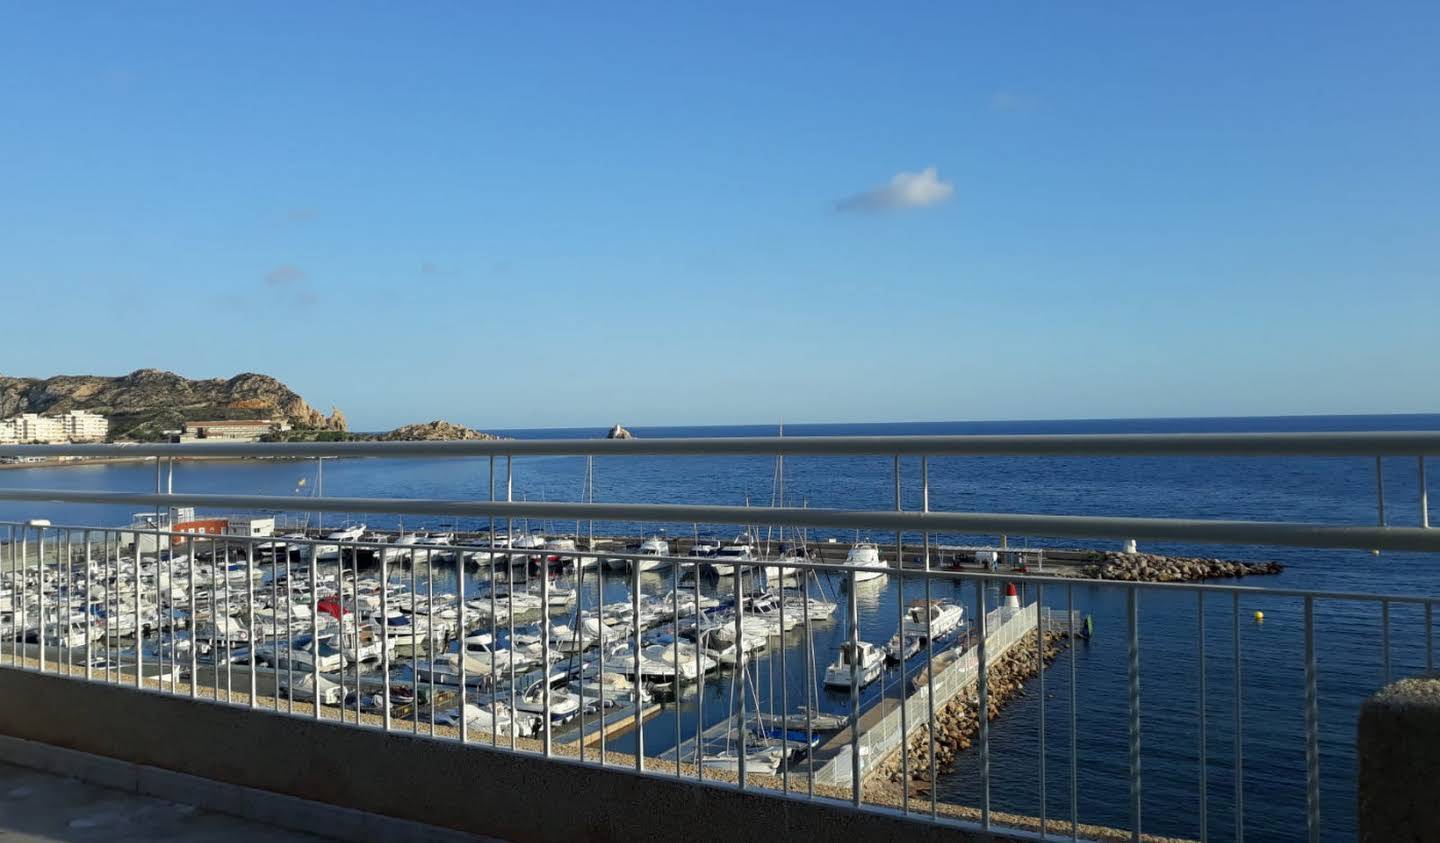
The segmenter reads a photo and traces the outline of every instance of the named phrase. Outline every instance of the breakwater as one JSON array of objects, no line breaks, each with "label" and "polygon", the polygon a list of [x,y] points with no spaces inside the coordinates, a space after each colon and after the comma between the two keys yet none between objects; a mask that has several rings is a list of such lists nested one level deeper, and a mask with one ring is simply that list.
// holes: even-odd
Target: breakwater
[{"label": "breakwater", "polygon": [[[936,773],[943,775],[951,769],[958,754],[972,747],[979,732],[979,710],[978,689],[972,684],[935,711],[935,749]],[[1012,699],[1025,693],[1024,683],[1040,672],[1036,650],[1038,630],[1031,630],[987,667],[987,719],[993,721]],[[928,783],[930,778],[929,754],[930,724],[922,721],[914,730],[906,744],[910,780],[915,783]],[[1043,660],[1047,666],[1069,642],[1069,631],[1046,630]],[[875,779],[903,785],[902,761],[898,753],[877,769]]]},{"label": "breakwater", "polygon": [[1253,563],[1211,558],[1161,556],[1156,554],[1107,552],[1100,555],[1101,562],[1089,565],[1082,569],[1084,576],[1094,579],[1146,582],[1182,582],[1221,578],[1232,578],[1257,575],[1273,575],[1281,573],[1285,567],[1279,563],[1271,561]]}]

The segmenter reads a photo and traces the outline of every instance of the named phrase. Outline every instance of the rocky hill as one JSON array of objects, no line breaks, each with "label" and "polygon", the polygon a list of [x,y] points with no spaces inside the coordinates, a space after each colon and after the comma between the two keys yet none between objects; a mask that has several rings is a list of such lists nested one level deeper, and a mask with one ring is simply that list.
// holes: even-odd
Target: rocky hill
[{"label": "rocky hill", "polygon": [[480,432],[467,427],[440,420],[427,423],[406,425],[376,437],[380,441],[490,440],[499,439],[500,437],[487,433]]},{"label": "rocky hill", "polygon": [[121,377],[85,376],[59,376],[41,379],[0,376],[0,418],[27,412],[54,414],[79,409],[103,414],[110,418],[111,439],[148,439],[158,437],[162,430],[179,428],[185,420],[263,418],[284,419],[296,428],[345,432],[348,426],[342,413],[333,407],[329,417],[316,410],[280,381],[265,375],[246,373],[231,378],[194,380],[161,370],[143,369]]},{"label": "rocky hill", "polygon": [[617,424],[608,431],[606,439],[629,439],[634,438],[634,434],[629,430],[621,425]]}]

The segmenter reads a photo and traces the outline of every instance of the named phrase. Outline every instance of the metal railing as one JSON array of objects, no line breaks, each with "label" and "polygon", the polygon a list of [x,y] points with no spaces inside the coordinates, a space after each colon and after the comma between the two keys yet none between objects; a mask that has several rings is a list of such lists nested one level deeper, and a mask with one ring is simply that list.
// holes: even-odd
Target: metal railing
[{"label": "metal railing", "polygon": [[[1379,671],[1386,682],[1392,673],[1391,607],[1411,607],[1423,616],[1424,668],[1433,671],[1433,595],[1356,593],[1207,584],[1118,582],[934,567],[931,549],[936,534],[984,534],[1440,553],[1440,533],[1429,529],[1423,460],[1440,449],[1440,433],[1131,436],[893,437],[388,443],[0,446],[0,456],[134,456],[155,458],[155,491],[0,490],[0,500],[145,506],[160,512],[175,507],[465,517],[488,523],[488,540],[428,545],[346,539],[207,536],[136,527],[0,523],[0,665],[131,685],[139,689],[415,734],[609,768],[618,760],[610,745],[627,728],[625,767],[639,772],[903,812],[938,822],[1078,839],[1089,833],[1080,815],[1078,655],[1068,655],[1068,809],[1061,819],[1050,814],[1044,644],[1057,610],[1074,639],[1077,589],[1118,593],[1124,600],[1127,829],[1140,840],[1145,807],[1140,616],[1144,604],[1194,595],[1195,756],[1199,839],[1209,839],[1211,814],[1228,810],[1233,840],[1245,834],[1243,605],[1302,606],[1302,684],[1305,826],[1314,841],[1323,829],[1317,603],[1374,605],[1380,611]],[[1375,458],[1378,517],[1375,525],[929,511],[929,456],[1362,456]],[[511,460],[536,456],[688,455],[893,456],[895,510],[513,501]],[[192,494],[162,490],[162,461],[185,456],[488,456],[490,495],[485,501]],[[857,566],[802,558],[747,560],[713,587],[716,558],[577,548],[518,547],[515,523],[524,518],[853,529],[895,532],[894,555],[918,544],[916,559]],[[1040,713],[1034,766],[1039,798],[1030,817],[992,811],[991,723],[989,671],[1033,628]],[[915,658],[881,674],[878,698],[862,658],[849,657],[845,702],[824,719],[818,683],[830,655],[813,651],[817,627],[832,625],[831,642],[859,653],[862,626],[890,617],[903,650],[909,596],[929,604],[947,590],[961,597],[971,632],[954,640],[927,635]],[[1213,795],[1206,646],[1217,634],[1205,625],[1218,603],[1230,609],[1230,800]],[[939,798],[938,711],[957,700],[973,714],[978,760],[973,812]],[[1417,460],[1420,527],[1387,527],[1381,456]],[[659,752],[645,747],[646,719],[666,694],[674,694],[674,732]],[[994,615],[988,587],[1021,580],[1035,599],[1016,614]],[[921,457],[922,511],[901,512],[901,455]],[[893,610],[858,602],[866,573],[895,578]],[[863,785],[897,755],[901,786],[874,796]],[[641,578],[648,566],[670,569],[662,593],[645,595]],[[762,712],[760,670],[777,670],[782,680],[762,683],[781,702]],[[930,784],[924,804],[911,804],[912,763]],[[727,690],[725,717],[715,718],[706,683]],[[573,586],[552,580],[550,555],[573,568]],[[504,458],[504,499],[497,499],[495,458]],[[843,584],[846,598],[815,593],[827,583]],[[789,680],[796,659],[803,660],[801,688]],[[693,725],[677,708],[694,699]],[[573,619],[573,628],[554,629],[555,615]],[[918,755],[907,745],[928,734]],[[533,642],[525,626],[538,617]]]}]

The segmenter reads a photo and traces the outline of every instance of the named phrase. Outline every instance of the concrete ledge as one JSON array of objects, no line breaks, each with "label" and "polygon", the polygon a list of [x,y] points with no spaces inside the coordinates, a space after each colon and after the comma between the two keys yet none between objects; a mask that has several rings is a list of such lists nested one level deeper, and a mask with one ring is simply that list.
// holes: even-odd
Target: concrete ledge
[{"label": "concrete ledge", "polygon": [[447,843],[471,843],[482,838],[432,826],[211,780],[6,736],[0,736],[0,761],[127,792],[185,804],[278,827],[326,837],[368,843],[377,839],[421,843],[440,841]]},{"label": "concrete ledge", "polygon": [[1440,677],[1402,679],[1380,690],[1362,706],[1357,733],[1357,749],[1359,778],[1357,814],[1361,841],[1440,840],[1440,802],[1435,791],[1440,778]]},{"label": "concrete ledge", "polygon": [[[63,762],[95,777],[89,780],[287,827],[353,839],[398,839],[399,827],[366,825],[391,817],[468,834],[514,841],[680,839],[688,842],[775,839],[832,843],[837,839],[905,839],[909,843],[1014,840],[1013,836],[983,833],[894,814],[858,810],[830,801],[809,802],[768,794],[539,757],[498,752],[486,747],[350,726],[37,673],[0,668],[0,734],[86,754]],[[345,809],[362,816],[326,815],[319,829],[303,817],[314,803]]]}]

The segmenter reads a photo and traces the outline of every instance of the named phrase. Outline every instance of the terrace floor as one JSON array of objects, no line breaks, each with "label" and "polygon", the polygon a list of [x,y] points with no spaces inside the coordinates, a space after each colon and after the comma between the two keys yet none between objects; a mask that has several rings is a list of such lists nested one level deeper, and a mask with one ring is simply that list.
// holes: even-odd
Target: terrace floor
[{"label": "terrace floor", "polygon": [[46,841],[146,841],[168,840],[219,843],[223,841],[253,841],[257,843],[315,843],[326,839],[202,810],[191,806],[95,786],[73,779],[0,763],[0,839],[8,843],[42,843]]}]

